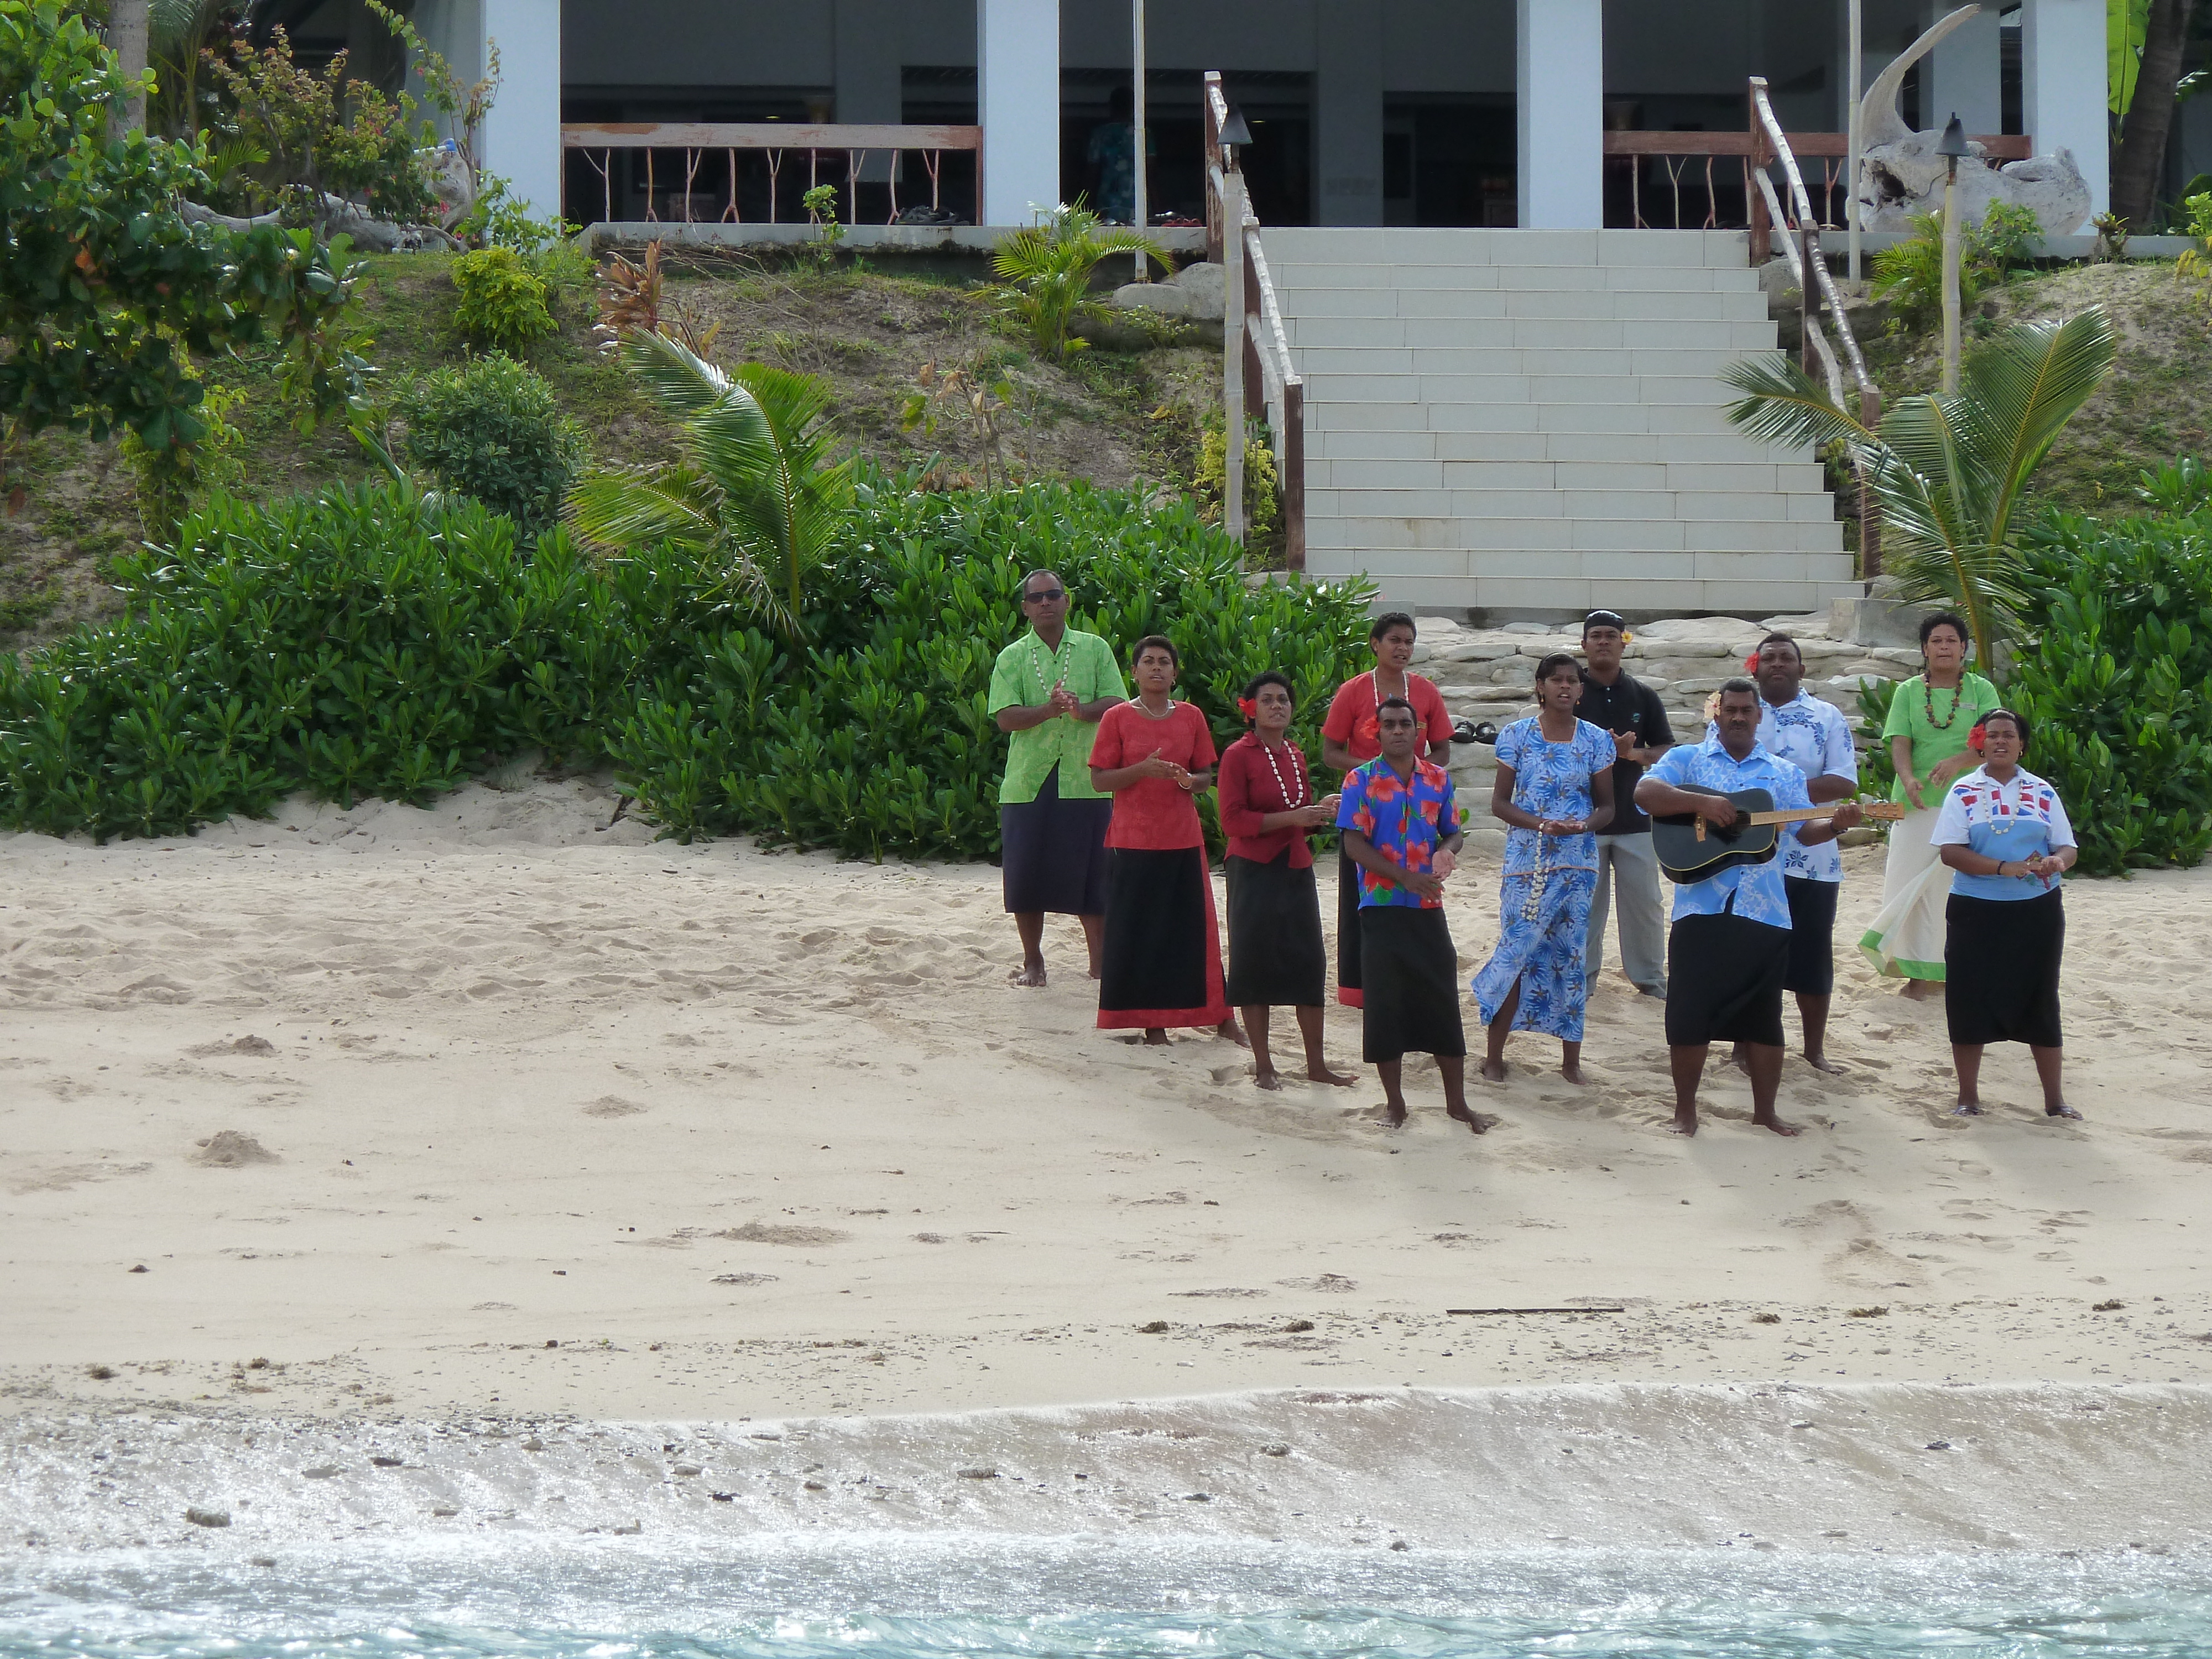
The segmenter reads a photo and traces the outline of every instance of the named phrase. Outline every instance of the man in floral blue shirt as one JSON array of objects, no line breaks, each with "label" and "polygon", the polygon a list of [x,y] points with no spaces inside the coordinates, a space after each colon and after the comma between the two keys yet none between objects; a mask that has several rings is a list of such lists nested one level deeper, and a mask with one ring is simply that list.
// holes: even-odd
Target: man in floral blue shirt
[{"label": "man in floral blue shirt", "polygon": [[[1783,870],[1790,849],[1820,846],[1860,821],[1860,809],[1846,803],[1829,819],[1781,828],[1778,857],[1761,863],[1734,866],[1698,882],[1676,884],[1669,946],[1670,983],[1665,1024],[1675,1097],[1674,1133],[1693,1135],[1699,1126],[1695,1098],[1711,1043],[1717,1039],[1740,1044],[1752,1085],[1754,1123],[1784,1136],[1800,1133],[1774,1110],[1784,1048],[1781,1002],[1790,957],[1791,913]],[[1778,810],[1810,808],[1804,773],[1762,749],[1757,739],[1765,700],[1752,680],[1733,678],[1721,687],[1716,720],[1703,744],[1674,747],[1638,783],[1636,804],[1655,817],[1698,815],[1722,830],[1733,825],[1739,813],[1723,795],[1755,789],[1766,791]]]}]

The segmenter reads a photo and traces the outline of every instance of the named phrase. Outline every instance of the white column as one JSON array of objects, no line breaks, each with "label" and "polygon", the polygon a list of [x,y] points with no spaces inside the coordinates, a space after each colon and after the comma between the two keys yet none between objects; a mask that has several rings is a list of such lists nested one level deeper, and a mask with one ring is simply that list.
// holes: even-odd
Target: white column
[{"label": "white column", "polygon": [[561,121],[561,0],[481,0],[482,36],[487,46],[495,42],[501,57],[501,80],[482,136],[483,167],[508,179],[514,197],[527,204],[533,217],[550,219],[559,214],[562,175]]},{"label": "white column", "polygon": [[1383,96],[1381,29],[1373,0],[1317,0],[1316,36],[1318,201],[1316,222],[1322,226],[1374,226],[1382,223]]},{"label": "white column", "polygon": [[[1998,7],[1984,3],[1975,18],[1942,40],[1922,64],[1922,128],[1940,131],[1954,112],[1960,116],[1966,135],[1993,134],[2002,131],[2001,24]],[[1933,0],[1922,19],[1923,27],[1957,9],[1950,0]]]},{"label": "white column", "polygon": [[1057,205],[1060,193],[1060,82],[1059,0],[977,0],[978,116],[983,129],[983,217],[987,225],[1012,226],[1029,222],[1036,211]]},{"label": "white column", "polygon": [[[2069,149],[2090,189],[2093,216],[2110,208],[2110,176],[2104,0],[2024,0],[2022,21],[2024,124],[2039,155]],[[2045,232],[2052,235],[2072,234],[2086,228],[2047,225]]]},{"label": "white column", "polygon": [[1522,228],[1594,229],[1602,226],[1603,0],[1516,0],[1519,222]]}]

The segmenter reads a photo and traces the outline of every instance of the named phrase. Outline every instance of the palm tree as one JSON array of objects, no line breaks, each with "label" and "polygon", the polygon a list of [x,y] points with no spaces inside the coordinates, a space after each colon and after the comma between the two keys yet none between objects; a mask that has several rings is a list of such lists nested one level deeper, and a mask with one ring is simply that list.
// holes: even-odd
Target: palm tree
[{"label": "palm tree", "polygon": [[728,372],[658,331],[631,331],[623,343],[623,357],[659,402],[682,422],[684,459],[673,465],[611,469],[594,473],[571,488],[562,517],[584,540],[610,550],[665,540],[686,548],[719,571],[720,583],[788,640],[800,635],[806,574],[825,562],[852,496],[852,460],[830,463],[829,391],[817,379],[761,364],[747,364]]},{"label": "palm tree", "polygon": [[1025,227],[1003,240],[994,254],[993,269],[1003,285],[997,292],[1002,307],[1028,327],[1039,354],[1057,362],[1088,343],[1069,337],[1069,325],[1079,315],[1096,313],[1099,308],[1089,296],[1092,273],[1101,260],[1115,252],[1143,252],[1165,265],[1169,263],[1163,247],[1137,229],[1105,228],[1099,217],[1080,203],[1059,209],[1040,224]]},{"label": "palm tree", "polygon": [[2113,366],[2117,339],[2107,313],[2095,306],[2063,321],[2015,324],[1987,343],[1966,363],[1958,394],[1905,397],[1892,405],[1875,430],[1841,410],[1795,362],[1771,356],[1739,361],[1722,378],[1745,396],[1729,406],[1729,419],[1758,441],[1794,447],[1842,445],[1857,462],[1881,516],[1885,564],[1907,601],[1944,603],[1967,617],[1984,672],[1995,672],[1996,647],[2015,628],[2021,599],[2016,525],[2027,483],[2068,422],[2097,391]]}]

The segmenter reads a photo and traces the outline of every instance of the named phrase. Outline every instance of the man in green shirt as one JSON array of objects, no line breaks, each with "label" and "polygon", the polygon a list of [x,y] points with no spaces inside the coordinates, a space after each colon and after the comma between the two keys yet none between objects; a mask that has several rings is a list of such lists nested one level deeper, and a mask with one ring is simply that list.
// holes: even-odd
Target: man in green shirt
[{"label": "man in green shirt", "polygon": [[1098,977],[1107,868],[1105,842],[1114,800],[1091,786],[1088,763],[1099,719],[1127,697],[1112,647],[1097,635],[1066,629],[1069,599],[1062,580],[1048,569],[1024,577],[1020,603],[1030,629],[997,656],[987,708],[1012,740],[1000,796],[1005,908],[1016,918],[1024,960],[1011,977],[1018,986],[1043,986],[1048,981],[1042,945],[1045,914],[1075,914],[1085,930],[1091,978]]}]

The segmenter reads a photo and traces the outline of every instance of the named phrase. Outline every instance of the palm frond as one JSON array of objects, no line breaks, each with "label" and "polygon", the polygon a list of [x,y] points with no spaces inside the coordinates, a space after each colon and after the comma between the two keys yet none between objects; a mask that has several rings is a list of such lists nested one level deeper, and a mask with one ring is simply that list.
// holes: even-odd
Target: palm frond
[{"label": "palm frond", "polygon": [[600,547],[617,549],[665,540],[696,547],[710,546],[717,536],[713,488],[696,468],[678,465],[653,468],[613,468],[592,473],[570,488],[562,516],[582,540]]},{"label": "palm frond", "polygon": [[2094,306],[2063,321],[2028,323],[2007,330],[1975,355],[1963,375],[1966,395],[1988,413],[1989,470],[2003,483],[1990,511],[1992,536],[2002,539],[2027,477],[2039,466],[2069,420],[2095,394],[2111,372],[2117,356],[2117,337],[2109,316],[2101,307]]},{"label": "palm frond", "polygon": [[623,354],[627,363],[664,407],[682,418],[695,416],[715,406],[727,397],[733,382],[720,367],[699,356],[678,342],[658,331],[631,330],[624,337]]},{"label": "palm frond", "polygon": [[1773,354],[1735,361],[1722,371],[1721,379],[1744,396],[1726,406],[1728,419],[1756,441],[1792,447],[1822,447],[1840,441],[1857,451],[1875,441],[1875,436],[1857,420],[1836,405],[1826,391],[1791,359]]}]

